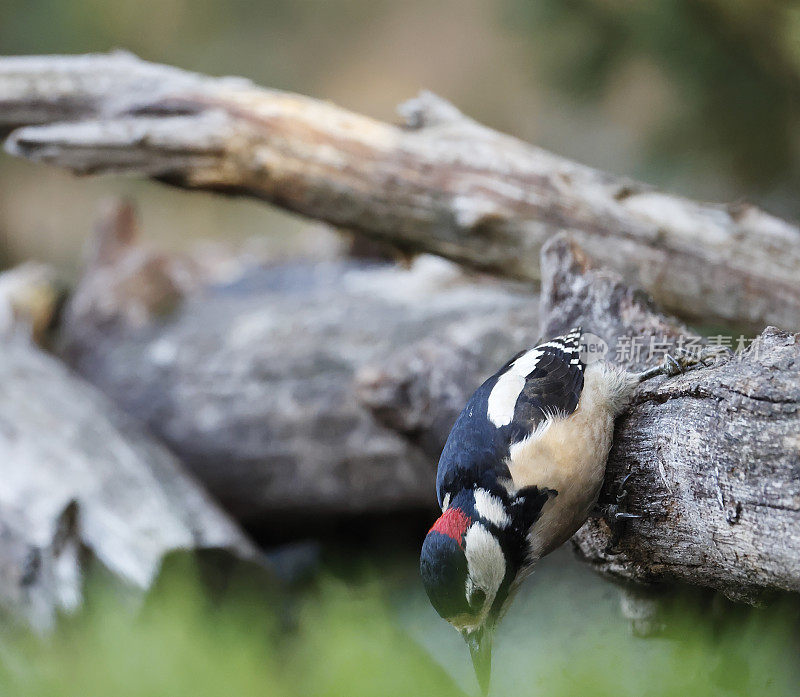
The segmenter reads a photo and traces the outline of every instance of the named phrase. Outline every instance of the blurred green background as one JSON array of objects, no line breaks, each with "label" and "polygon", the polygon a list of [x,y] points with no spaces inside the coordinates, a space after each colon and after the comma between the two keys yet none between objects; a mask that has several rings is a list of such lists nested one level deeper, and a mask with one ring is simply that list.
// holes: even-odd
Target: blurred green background
[{"label": "blurred green background", "polygon": [[[44,641],[24,634],[0,642],[0,694],[18,697],[216,697],[231,695],[238,697],[461,697],[477,693],[467,652],[460,637],[434,615],[415,583],[415,569],[403,555],[383,556],[380,564],[328,558],[324,570],[300,589],[281,591],[257,582],[244,570],[212,598],[194,561],[178,555],[167,560],[159,580],[144,605],[126,602],[101,574],[91,575],[87,607],[80,615],[62,620],[55,635]],[[618,615],[615,588],[581,566],[562,549],[544,561],[504,622],[496,642],[491,694],[500,697],[788,697],[796,695],[800,672],[796,631],[800,613],[795,603],[779,602],[768,609],[737,608],[706,595],[678,594],[662,615],[668,630],[660,638],[636,639]]]},{"label": "blurred green background", "polygon": [[[227,0],[1,0],[0,5],[0,54],[71,53],[126,48],[142,57],[208,73],[242,75],[264,85],[309,94],[382,119],[395,120],[395,106],[421,89],[431,89],[483,123],[584,163],[699,198],[753,201],[780,215],[800,219],[800,130],[800,5],[767,0],[406,0]],[[166,569],[164,582],[143,609],[133,609],[98,579],[86,611],[45,641],[22,634],[0,642],[0,694],[18,697],[141,695],[446,695],[475,690],[465,646],[428,606],[416,577],[416,548],[409,543],[387,559],[369,547],[323,563],[313,581],[290,593],[243,584],[212,600],[185,563]],[[706,596],[685,598],[669,612],[670,637],[645,640],[634,638],[618,611],[618,591],[562,551],[546,561],[527,585],[498,637],[494,675],[497,695],[798,695],[797,607],[792,601],[764,610],[743,610]],[[336,244],[333,232],[254,202],[169,190],[154,184],[114,179],[79,180],[57,171],[0,155],[0,266],[34,258],[55,263],[67,277],[74,272],[100,200],[111,193],[129,196],[139,204],[144,234],[167,248],[180,248],[206,237],[236,243],[255,238],[270,258],[323,255]]]}]

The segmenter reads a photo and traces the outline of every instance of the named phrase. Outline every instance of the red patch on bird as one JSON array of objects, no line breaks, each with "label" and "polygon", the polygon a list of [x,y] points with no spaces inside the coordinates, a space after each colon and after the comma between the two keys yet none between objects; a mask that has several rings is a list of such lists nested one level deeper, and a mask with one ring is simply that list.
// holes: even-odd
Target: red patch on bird
[{"label": "red patch on bird", "polygon": [[467,529],[471,522],[470,517],[460,509],[456,508],[448,508],[433,525],[429,532],[437,532],[447,536],[456,541],[459,546],[463,548],[463,539]]}]

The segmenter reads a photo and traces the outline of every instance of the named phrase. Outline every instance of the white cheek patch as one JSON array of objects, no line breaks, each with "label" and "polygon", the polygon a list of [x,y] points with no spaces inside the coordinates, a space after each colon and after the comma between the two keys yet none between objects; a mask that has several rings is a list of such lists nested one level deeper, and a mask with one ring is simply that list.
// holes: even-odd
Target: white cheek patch
[{"label": "white cheek patch", "polygon": [[451,494],[448,492],[444,495],[442,503],[442,512],[444,513],[449,507],[451,498]]},{"label": "white cheek patch", "polygon": [[508,527],[511,523],[510,517],[506,511],[502,501],[496,496],[481,488],[476,488],[474,492],[475,509],[478,514],[487,521],[501,529]]},{"label": "white cheek patch", "polygon": [[499,377],[488,398],[487,407],[487,417],[498,428],[507,425],[512,421],[517,401],[525,385],[526,378],[535,368],[542,354],[539,349],[532,349],[521,356],[515,361],[504,374]]},{"label": "white cheek patch", "polygon": [[469,528],[465,536],[465,551],[468,567],[469,577],[474,585],[484,590],[487,598],[484,608],[489,608],[501,584],[506,572],[505,558],[498,541],[482,524],[476,523]]}]

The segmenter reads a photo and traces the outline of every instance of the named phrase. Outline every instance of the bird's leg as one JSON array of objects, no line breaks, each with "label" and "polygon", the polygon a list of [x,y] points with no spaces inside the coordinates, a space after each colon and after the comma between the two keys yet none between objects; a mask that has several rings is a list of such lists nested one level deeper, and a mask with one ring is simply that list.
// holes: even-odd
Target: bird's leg
[{"label": "bird's leg", "polygon": [[606,547],[605,552],[610,553],[615,549],[624,534],[626,526],[628,520],[641,519],[642,515],[630,513],[624,510],[624,502],[628,495],[628,492],[625,486],[632,473],[628,473],[618,484],[615,498],[615,502],[606,506],[603,511],[603,515],[612,533],[611,538]]},{"label": "bird's leg", "polygon": [[677,350],[675,355],[666,355],[662,363],[638,374],[638,381],[642,382],[657,376],[662,375],[673,377],[691,369],[713,365],[731,353],[729,348],[722,346],[707,346],[695,353],[683,348]]}]

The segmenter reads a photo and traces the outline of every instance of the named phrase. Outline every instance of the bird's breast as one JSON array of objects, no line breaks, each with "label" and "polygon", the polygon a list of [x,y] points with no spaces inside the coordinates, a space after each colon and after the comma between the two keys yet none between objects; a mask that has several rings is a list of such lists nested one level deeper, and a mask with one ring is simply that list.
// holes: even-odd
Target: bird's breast
[{"label": "bird's breast", "polygon": [[584,386],[577,409],[569,416],[549,419],[543,423],[527,438],[511,446],[509,454],[509,470],[516,489],[532,486],[553,489],[558,493],[546,503],[539,518],[532,528],[529,537],[532,555],[537,558],[548,553],[567,540],[582,526],[594,506],[602,484],[613,431],[614,415],[613,395],[609,391],[605,370],[592,363],[587,369]]}]

